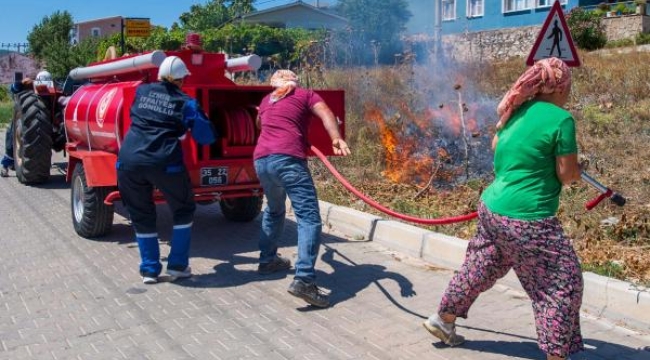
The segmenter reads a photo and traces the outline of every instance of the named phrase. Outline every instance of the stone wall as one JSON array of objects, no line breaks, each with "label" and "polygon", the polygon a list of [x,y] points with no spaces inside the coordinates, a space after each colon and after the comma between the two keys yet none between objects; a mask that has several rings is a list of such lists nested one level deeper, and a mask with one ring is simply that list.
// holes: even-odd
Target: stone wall
[{"label": "stone wall", "polygon": [[494,59],[500,59],[520,56],[527,57],[541,29],[541,26],[526,27],[475,32],[442,36],[442,40],[444,52],[461,61],[486,61]]},{"label": "stone wall", "polygon": [[602,21],[606,31],[608,41],[626,39],[635,39],[636,35],[641,32],[646,33],[650,33],[650,16],[646,16],[633,14],[631,15],[627,15],[608,17],[603,18]]},{"label": "stone wall", "polygon": [[[483,61],[513,57],[528,57],[533,45],[541,30],[541,25],[526,27],[494,30],[442,36],[442,44],[445,54],[449,54],[454,58],[461,61]],[[634,39],[639,32],[650,33],[650,16],[633,14],[621,16],[607,17],[602,19],[607,35],[608,41],[624,39]]]}]

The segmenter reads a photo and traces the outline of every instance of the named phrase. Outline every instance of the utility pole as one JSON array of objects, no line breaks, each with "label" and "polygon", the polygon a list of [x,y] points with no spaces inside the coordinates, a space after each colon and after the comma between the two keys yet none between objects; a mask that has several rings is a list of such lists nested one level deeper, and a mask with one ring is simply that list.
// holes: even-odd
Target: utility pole
[{"label": "utility pole", "polygon": [[434,0],[434,52],[436,59],[439,59],[442,51],[441,40],[441,35],[442,13],[442,0]]},{"label": "utility pole", "polygon": [[120,17],[120,28],[121,30],[120,35],[120,39],[121,55],[125,54],[125,43],[124,22],[124,18],[122,17]]}]

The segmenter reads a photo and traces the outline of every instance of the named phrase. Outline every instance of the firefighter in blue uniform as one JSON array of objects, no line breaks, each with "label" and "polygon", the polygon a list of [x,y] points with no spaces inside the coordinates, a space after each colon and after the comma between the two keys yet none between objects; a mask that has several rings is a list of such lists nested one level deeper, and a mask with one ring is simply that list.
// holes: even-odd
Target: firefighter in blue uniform
[{"label": "firefighter in blue uniform", "polygon": [[215,142],[216,134],[214,128],[196,101],[181,91],[183,79],[190,74],[184,62],[176,56],[168,56],[159,67],[158,78],[161,82],[144,84],[138,86],[130,114],[132,122],[119,151],[117,164],[118,174],[118,187],[123,201],[130,215],[141,255],[140,272],[144,284],[156,284],[162,269],[156,223],[156,207],[152,196],[154,188],[160,189],[173,213],[173,228],[170,253],[168,257],[167,273],[175,278],[184,278],[192,276],[189,261],[190,235],[195,207],[190,179],[184,165],[180,138],[184,137],[188,130],[193,138],[200,144],[209,144]]}]

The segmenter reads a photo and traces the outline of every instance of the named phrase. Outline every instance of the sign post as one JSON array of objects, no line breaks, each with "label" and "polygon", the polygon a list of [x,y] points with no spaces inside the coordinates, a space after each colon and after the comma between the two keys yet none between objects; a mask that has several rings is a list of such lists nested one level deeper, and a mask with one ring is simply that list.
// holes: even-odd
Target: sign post
[{"label": "sign post", "polygon": [[121,18],[121,51],[123,55],[125,52],[125,37],[140,37],[145,38],[150,36],[151,30],[150,18]]},{"label": "sign post", "polygon": [[564,61],[568,66],[579,67],[581,64],[562,10],[559,0],[556,0],[551,8],[547,17],[535,42],[527,59],[526,64],[531,66],[538,60],[551,57],[556,57]]}]

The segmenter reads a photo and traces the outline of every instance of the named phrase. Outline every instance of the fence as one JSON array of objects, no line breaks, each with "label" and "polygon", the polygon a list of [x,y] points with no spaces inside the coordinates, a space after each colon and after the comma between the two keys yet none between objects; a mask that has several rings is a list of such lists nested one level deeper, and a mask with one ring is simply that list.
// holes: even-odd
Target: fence
[{"label": "fence", "polygon": [[0,50],[8,50],[15,51],[20,53],[24,53],[28,52],[29,48],[29,44],[27,43],[12,43],[0,42]]}]

